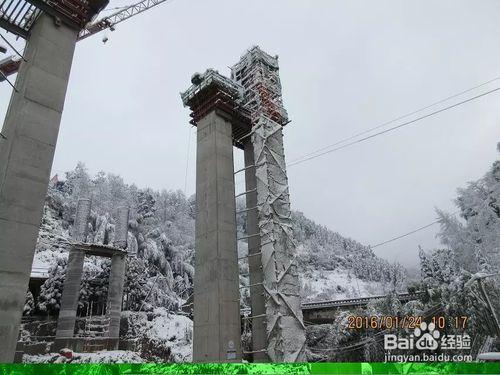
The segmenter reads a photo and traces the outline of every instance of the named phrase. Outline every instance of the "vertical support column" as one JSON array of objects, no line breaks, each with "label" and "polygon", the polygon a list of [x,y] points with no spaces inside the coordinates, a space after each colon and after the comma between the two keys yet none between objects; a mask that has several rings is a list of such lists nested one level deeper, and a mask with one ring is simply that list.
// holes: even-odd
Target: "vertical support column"
[{"label": "vertical support column", "polygon": [[[108,297],[108,314],[110,319],[109,328],[109,336],[108,349],[113,350],[118,350],[121,312],[126,262],[126,252],[121,253],[116,253],[112,256],[109,280]],[[127,238],[129,211],[129,207],[119,207],[117,211],[117,223],[115,229],[115,237],[114,246],[124,249],[127,247]]]},{"label": "vertical support column", "polygon": [[234,362],[241,361],[241,323],[239,305],[239,295],[238,262],[237,258],[233,152],[232,129],[231,123],[214,110],[198,121],[197,138],[196,199],[197,214],[196,219],[196,251],[195,262],[193,362]]},{"label": "vertical support column", "polygon": [[25,51],[27,62],[22,63],[16,81],[17,92],[12,95],[2,131],[7,139],[0,139],[0,362],[9,362],[13,360],[32,262],[53,158],[78,31],[64,25],[56,26],[53,19],[42,13],[33,26]]},{"label": "vertical support column", "polygon": [[306,337],[301,308],[300,285],[297,268],[295,242],[293,235],[288,184],[285,161],[283,143],[282,126],[262,115],[253,127],[252,142],[254,149],[256,168],[257,192],[259,227],[261,235],[261,259],[263,270],[263,282],[266,293],[265,298],[267,320],[266,324],[267,338],[267,353],[272,362],[301,362],[305,360]]},{"label": "vertical support column", "polygon": [[[266,362],[269,360],[265,351],[261,351],[267,348],[266,339],[265,299],[264,295],[262,267],[261,258],[258,254],[261,250],[260,243],[260,236],[248,237],[248,256],[250,285],[255,285],[250,291],[251,308],[252,340],[252,349],[254,362]],[[244,145],[244,158],[246,170],[245,169],[246,197],[246,208],[252,208],[257,206],[257,194],[256,190],[257,184],[254,163],[254,154],[253,145],[249,138]],[[250,209],[247,213],[247,218],[246,231],[248,235],[259,233],[258,218],[258,213],[257,209]]]},{"label": "vertical support column", "polygon": [[[84,259],[85,255],[83,251],[74,246],[70,250],[68,258],[68,262],[61,300],[61,306],[58,319],[55,344],[58,348],[72,346],[72,340],[74,332],[79,294],[80,290]],[[86,238],[86,232],[88,219],[90,215],[91,203],[90,199],[79,199],[78,201],[72,236],[73,243],[84,242]]]},{"label": "vertical support column", "polygon": [[112,256],[109,280],[108,299],[108,314],[110,319],[109,328],[109,335],[108,350],[117,350],[119,342],[119,335],[121,312],[121,307],[122,301],[126,259],[126,254],[121,254],[117,253]]}]

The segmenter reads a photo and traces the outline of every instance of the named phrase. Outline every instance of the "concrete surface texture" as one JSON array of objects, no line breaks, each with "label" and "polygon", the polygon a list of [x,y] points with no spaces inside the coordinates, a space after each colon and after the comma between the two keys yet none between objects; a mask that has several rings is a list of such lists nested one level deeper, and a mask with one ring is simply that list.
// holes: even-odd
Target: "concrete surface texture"
[{"label": "concrete surface texture", "polygon": [[112,339],[114,348],[111,350],[117,350],[118,346],[120,325],[121,309],[125,272],[126,260],[126,254],[114,254],[111,261],[111,267],[109,279],[108,296],[108,309],[107,313],[109,316],[109,337],[111,341]]},{"label": "concrete surface texture", "polygon": [[194,320],[193,361],[198,362],[241,362],[241,329],[239,305],[239,286],[236,234],[232,124],[215,110],[208,114],[198,122],[197,133],[196,198],[196,249],[194,291]]},{"label": "concrete surface texture", "polygon": [[[264,289],[262,285],[263,279],[261,258],[259,254],[260,252],[260,236],[253,236],[248,238],[248,258],[250,285],[255,285],[250,291],[251,310],[252,338],[252,344],[253,358],[254,362],[268,362],[267,352],[266,333],[266,326]],[[257,193],[256,188],[257,184],[254,163],[254,154],[253,145],[248,137],[244,147],[244,158],[246,170],[245,169],[246,197],[247,217],[247,223],[246,227],[247,235],[252,235],[259,232],[257,209]]]},{"label": "concrete surface texture", "polygon": [[[68,258],[68,263],[66,271],[61,299],[61,304],[56,333],[56,341],[73,337],[74,333],[77,309],[82,277],[85,254],[83,250],[78,249],[73,246],[70,250]],[[86,237],[87,227],[87,223],[90,215],[91,205],[90,199],[79,199],[77,205],[76,214],[73,227],[72,238],[72,242],[84,242]]]},{"label": "concrete surface texture", "polygon": [[0,362],[12,362],[14,355],[22,312],[25,301],[31,266],[53,159],[72,61],[78,32],[64,25],[56,26],[52,18],[43,13],[33,26],[25,51],[26,62],[22,63],[16,81],[17,92],[13,93],[2,130],[7,139],[0,139]]}]

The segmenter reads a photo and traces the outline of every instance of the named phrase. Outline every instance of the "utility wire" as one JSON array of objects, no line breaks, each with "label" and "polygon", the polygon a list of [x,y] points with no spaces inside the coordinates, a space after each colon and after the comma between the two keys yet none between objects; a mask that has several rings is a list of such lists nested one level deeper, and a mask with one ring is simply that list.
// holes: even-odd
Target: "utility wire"
[{"label": "utility wire", "polygon": [[[397,240],[403,238],[420,231],[430,227],[438,223],[440,223],[443,221],[440,219],[437,220],[424,226],[418,228],[409,232],[390,239],[376,244],[372,246],[369,247],[372,248],[372,249],[386,244]],[[459,211],[456,211],[449,215],[452,216],[456,215]]]},{"label": "utility wire", "polygon": [[386,244],[392,242],[410,235],[430,227],[440,222],[440,219],[422,227],[416,229],[412,231],[399,236],[393,238],[389,240],[382,242],[372,246],[370,246],[372,249]]},{"label": "utility wire", "polygon": [[406,114],[398,117],[394,119],[383,123],[377,126],[370,128],[346,138],[340,140],[334,143],[321,148],[304,155],[291,161],[290,163],[293,163],[304,158],[338,145],[351,140],[357,137],[368,133],[390,124],[418,113],[449,100],[489,84],[500,79],[500,76],[499,76],[477,85],[473,87],[468,89],[452,95]]},{"label": "utility wire", "polygon": [[401,124],[382,131],[376,133],[333,149],[325,151],[321,153],[287,164],[287,167],[291,167],[327,154],[336,151],[346,148],[353,145],[370,139],[378,136],[398,129],[412,124],[417,122],[421,120],[435,115],[445,111],[459,106],[500,90],[500,87],[498,87],[473,97],[443,108],[409,121],[405,122]]}]

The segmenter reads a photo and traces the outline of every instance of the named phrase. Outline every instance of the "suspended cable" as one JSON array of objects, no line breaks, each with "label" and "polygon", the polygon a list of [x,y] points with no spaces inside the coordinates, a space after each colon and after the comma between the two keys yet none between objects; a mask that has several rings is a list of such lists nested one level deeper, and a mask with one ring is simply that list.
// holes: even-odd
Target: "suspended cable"
[{"label": "suspended cable", "polygon": [[[428,228],[438,223],[441,223],[442,221],[443,220],[439,219],[438,220],[416,229],[409,232],[390,239],[376,244],[372,246],[369,247],[372,248],[372,249],[386,244],[397,240],[403,238],[420,231]],[[456,211],[449,215],[453,216],[455,215],[460,211]]]},{"label": "suspended cable", "polygon": [[325,151],[321,153],[287,164],[287,167],[291,167],[327,154],[349,147],[353,145],[370,139],[398,129],[412,124],[417,122],[421,120],[435,115],[445,111],[459,106],[472,101],[500,90],[500,87],[498,87],[473,97],[443,108],[409,121],[405,122],[401,124],[379,132],[369,136],[360,139],[346,144],[331,150]]},{"label": "suspended cable", "polygon": [[489,84],[500,79],[500,77],[496,77],[485,82],[468,89],[452,95],[406,114],[398,117],[394,119],[383,123],[379,125],[365,130],[326,146],[311,152],[293,160],[289,163],[293,163],[304,158],[338,145],[351,140],[360,136],[366,134],[390,124],[408,117],[418,113],[449,100]]}]

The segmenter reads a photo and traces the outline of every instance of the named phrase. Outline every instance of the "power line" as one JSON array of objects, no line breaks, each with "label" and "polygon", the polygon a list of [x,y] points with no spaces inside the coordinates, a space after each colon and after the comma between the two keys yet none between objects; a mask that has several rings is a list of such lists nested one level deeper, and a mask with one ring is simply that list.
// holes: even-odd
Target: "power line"
[{"label": "power line", "polygon": [[393,238],[389,240],[382,242],[372,246],[370,246],[372,249],[383,245],[397,240],[405,237],[425,229],[430,227],[440,222],[440,219],[429,224],[419,228],[412,231],[399,236]]},{"label": "power line", "polygon": [[[406,233],[390,239],[376,244],[372,246],[369,247],[372,248],[372,249],[386,244],[397,240],[403,238],[420,231],[428,228],[438,223],[441,223],[442,219],[439,219],[435,221],[426,225]],[[449,215],[453,216],[455,215],[460,211],[456,211]]]},{"label": "power line", "polygon": [[479,88],[500,79],[500,77],[496,77],[485,82],[468,89],[452,95],[406,114],[398,117],[394,119],[383,123],[379,125],[374,127],[355,134],[349,137],[340,140],[334,143],[321,148],[304,155],[291,161],[293,163],[304,158],[335,146],[365,134],[410,116],[425,110],[449,100]]},{"label": "power line", "polygon": [[412,124],[417,122],[421,120],[435,115],[445,111],[459,106],[500,90],[500,87],[498,87],[473,97],[443,108],[409,121],[405,122],[401,124],[379,132],[369,136],[360,139],[346,144],[331,150],[325,151],[321,153],[287,164],[287,167],[297,165],[302,163],[316,158],[348,147],[353,145],[370,139],[378,136],[398,129]]}]

